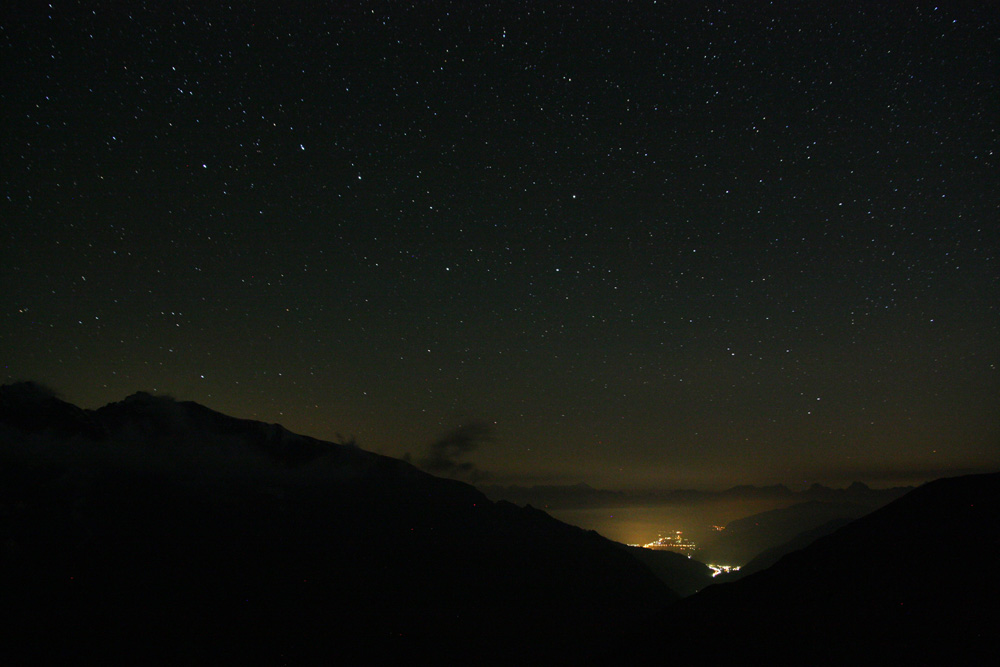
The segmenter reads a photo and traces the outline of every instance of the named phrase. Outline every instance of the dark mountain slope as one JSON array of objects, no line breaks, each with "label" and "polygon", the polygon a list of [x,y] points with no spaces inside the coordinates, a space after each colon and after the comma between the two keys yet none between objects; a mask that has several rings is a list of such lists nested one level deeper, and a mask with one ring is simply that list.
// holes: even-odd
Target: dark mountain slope
[{"label": "dark mountain slope", "polygon": [[830,534],[853,521],[847,518],[841,518],[829,521],[816,528],[804,532],[782,545],[765,550],[751,560],[738,570],[723,574],[717,577],[717,583],[736,581],[757,572],[765,570],[773,565],[786,555],[805,548],[820,538]]},{"label": "dark mountain slope", "polygon": [[[638,620],[678,597],[619,546],[593,533],[563,524],[540,511],[490,501],[468,484],[432,477],[405,463],[348,446],[296,436],[278,426],[233,419],[194,404],[138,395],[94,412],[81,411],[55,399],[17,402],[16,410],[0,411],[0,580],[5,664],[67,663],[99,658],[103,664],[312,663],[380,664],[402,658],[429,664],[564,664],[585,656],[596,639]],[[9,405],[7,388],[1,388],[0,407]],[[32,415],[30,419],[11,419],[12,412]]]},{"label": "dark mountain slope", "polygon": [[83,437],[100,438],[106,435],[101,427],[89,412],[62,400],[51,390],[44,386],[30,381],[26,381],[0,386],[0,436],[9,439],[40,438],[44,437],[63,438]]},{"label": "dark mountain slope", "polygon": [[829,664],[960,665],[981,664],[982,656],[993,655],[1000,646],[1000,574],[996,566],[1000,561],[1000,473],[945,479],[926,484],[898,500],[781,559],[775,566],[734,583],[713,586],[672,606],[669,610],[622,640],[606,657],[608,664],[618,664],[670,654],[672,664],[734,664],[741,662],[775,665]]},{"label": "dark mountain slope", "polygon": [[787,507],[763,512],[730,522],[718,538],[700,549],[695,555],[704,562],[743,565],[759,554],[771,548],[779,547],[804,532],[836,519],[858,519],[884,503],[870,505],[853,502],[836,502],[812,500]]},{"label": "dark mountain slope", "polygon": [[141,443],[146,446],[162,442],[172,442],[176,447],[181,441],[187,447],[222,446],[228,445],[251,450],[268,458],[271,462],[286,466],[304,464],[324,456],[337,456],[343,454],[344,447],[305,436],[291,433],[279,425],[230,417],[193,402],[180,402],[139,392],[120,402],[107,405],[93,412],[94,418],[105,427],[113,438]]},{"label": "dark mountain slope", "polygon": [[664,550],[656,550],[626,545],[622,545],[632,556],[642,562],[670,588],[683,596],[691,595],[709,585],[713,582],[712,570],[705,564],[682,554]]}]

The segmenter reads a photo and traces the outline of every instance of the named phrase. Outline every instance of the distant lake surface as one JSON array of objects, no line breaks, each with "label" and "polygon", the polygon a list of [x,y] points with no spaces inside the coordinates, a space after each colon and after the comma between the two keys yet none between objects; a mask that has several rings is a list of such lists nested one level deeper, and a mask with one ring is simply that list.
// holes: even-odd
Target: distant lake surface
[{"label": "distant lake surface", "polygon": [[716,538],[718,534],[711,526],[723,526],[731,521],[762,512],[789,506],[797,501],[782,499],[748,500],[744,499],[723,499],[706,501],[638,506],[574,509],[543,509],[557,519],[589,530],[594,530],[609,539],[628,544],[643,544],[651,542],[659,536],[678,530],[683,531],[685,538],[701,546]]}]

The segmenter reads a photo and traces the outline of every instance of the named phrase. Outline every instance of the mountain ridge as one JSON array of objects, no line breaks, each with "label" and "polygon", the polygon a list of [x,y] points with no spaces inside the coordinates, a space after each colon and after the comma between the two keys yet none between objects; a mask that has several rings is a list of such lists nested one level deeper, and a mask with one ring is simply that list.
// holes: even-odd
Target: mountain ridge
[{"label": "mountain ridge", "polygon": [[865,663],[895,665],[924,664],[978,664],[981,656],[993,654],[1000,645],[995,629],[1000,621],[1000,573],[993,565],[1000,561],[1000,472],[935,480],[783,557],[770,567],[734,582],[713,585],[675,604],[615,643],[599,664],[651,659],[667,645],[675,648],[670,657],[679,665],[721,664],[750,657],[762,664],[782,665],[805,664],[828,665]]},{"label": "mountain ridge", "polygon": [[491,501],[468,483],[434,477],[405,462],[345,445],[298,436],[279,426],[232,418],[198,404],[140,394],[90,412],[22,387],[0,387],[0,589],[4,594],[2,621],[14,640],[6,650],[31,661],[57,662],[101,655],[115,662],[168,664],[240,660],[255,664],[314,661],[334,653],[362,665],[420,656],[438,664],[461,664],[474,652],[484,664],[505,664],[519,659],[518,636],[531,651],[531,662],[565,663],[580,658],[593,638],[611,626],[620,628],[679,597],[620,546],[594,533],[559,522],[540,510]]},{"label": "mountain ridge", "polygon": [[900,496],[915,487],[873,488],[863,482],[855,481],[845,488],[835,488],[816,483],[805,489],[796,492],[785,484],[763,485],[738,485],[717,491],[694,489],[675,489],[628,491],[596,488],[584,482],[559,485],[535,485],[531,486],[486,484],[476,486],[493,500],[503,499],[520,505],[528,504],[551,507],[555,509],[572,509],[620,506],[624,507],[697,502],[727,499],[779,499],[791,502],[817,500],[827,501],[872,500],[886,501]]}]

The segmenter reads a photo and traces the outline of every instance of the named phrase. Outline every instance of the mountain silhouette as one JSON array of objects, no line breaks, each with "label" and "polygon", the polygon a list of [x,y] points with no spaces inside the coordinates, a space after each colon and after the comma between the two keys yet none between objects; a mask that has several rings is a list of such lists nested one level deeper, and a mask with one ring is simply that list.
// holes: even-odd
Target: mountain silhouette
[{"label": "mountain silhouette", "polygon": [[782,484],[766,486],[740,485],[717,491],[686,489],[672,489],[620,491],[593,488],[585,483],[566,485],[538,485],[527,487],[516,485],[481,484],[477,486],[492,500],[505,500],[521,505],[528,504],[556,509],[639,506],[660,506],[668,504],[689,504],[725,500],[762,500],[785,501],[789,504],[814,501],[862,504],[873,509],[899,497],[913,488],[901,487],[885,489],[872,489],[861,482],[854,482],[848,488],[836,489],[815,483],[805,490],[794,491]]},{"label": "mountain silhouette", "polygon": [[899,499],[780,559],[774,566],[732,583],[711,586],[679,602],[626,635],[598,663],[629,664],[669,654],[671,664],[688,665],[751,663],[773,665],[974,665],[1000,648],[1000,574],[996,566],[1000,561],[1000,473],[943,479],[923,485]]},{"label": "mountain silhouette", "polygon": [[620,546],[590,532],[558,522],[539,510],[489,500],[469,484],[433,477],[404,462],[346,445],[296,435],[277,425],[232,418],[199,405],[141,393],[94,411],[82,410],[29,383],[0,387],[0,585],[6,664],[50,664],[100,660],[102,664],[311,663],[381,664],[400,658],[427,664],[567,664],[583,658],[600,641],[679,597]]},{"label": "mountain silhouette", "polygon": [[682,554],[665,550],[657,550],[628,545],[622,546],[635,558],[642,562],[672,590],[683,596],[691,595],[713,583],[712,571],[706,564]]},{"label": "mountain silhouette", "polygon": [[720,583],[734,581],[771,567],[786,555],[805,548],[820,538],[830,534],[850,523],[853,519],[843,518],[837,518],[829,521],[815,528],[803,532],[784,544],[769,548],[763,551],[737,570],[721,574],[717,578],[716,582]]},{"label": "mountain silhouette", "polygon": [[698,550],[696,556],[706,562],[743,565],[764,551],[778,547],[790,541],[800,534],[833,520],[842,519],[858,519],[889,500],[867,504],[853,502],[836,502],[811,500],[787,507],[754,514],[744,518],[729,522],[717,538]]},{"label": "mountain silhouette", "polygon": [[0,435],[7,439],[30,437],[36,439],[43,437],[81,437],[100,438],[105,435],[100,425],[89,412],[60,399],[54,391],[38,383],[27,381],[1,386],[0,392]]}]

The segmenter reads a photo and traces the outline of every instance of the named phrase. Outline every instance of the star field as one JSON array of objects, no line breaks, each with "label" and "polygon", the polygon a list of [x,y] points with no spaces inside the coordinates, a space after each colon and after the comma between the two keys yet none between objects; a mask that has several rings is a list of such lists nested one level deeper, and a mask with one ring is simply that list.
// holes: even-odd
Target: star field
[{"label": "star field", "polygon": [[959,11],[945,3],[882,7],[859,2],[807,8],[784,3],[448,3],[365,2],[308,11],[257,6],[94,5],[13,3],[0,24],[3,213],[0,222],[0,358],[5,380],[39,379],[88,408],[152,389],[326,439],[353,435],[364,448],[400,457],[457,425],[479,419],[494,425],[495,440],[474,454],[477,465],[498,479],[580,481],[612,486],[814,480],[912,481],[942,471],[991,468],[1000,463],[1000,273],[998,269],[998,11],[989,4]]}]

